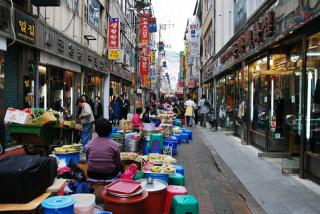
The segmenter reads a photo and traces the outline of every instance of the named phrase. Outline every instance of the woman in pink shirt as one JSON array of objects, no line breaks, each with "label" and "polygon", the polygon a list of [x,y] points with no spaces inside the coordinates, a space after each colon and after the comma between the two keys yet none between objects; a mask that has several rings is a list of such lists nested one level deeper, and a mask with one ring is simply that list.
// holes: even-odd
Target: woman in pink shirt
[{"label": "woman in pink shirt", "polygon": [[141,121],[140,116],[142,112],[142,108],[138,108],[137,107],[136,112],[133,116],[132,121],[132,125],[134,130],[139,131],[143,128],[143,125]]}]

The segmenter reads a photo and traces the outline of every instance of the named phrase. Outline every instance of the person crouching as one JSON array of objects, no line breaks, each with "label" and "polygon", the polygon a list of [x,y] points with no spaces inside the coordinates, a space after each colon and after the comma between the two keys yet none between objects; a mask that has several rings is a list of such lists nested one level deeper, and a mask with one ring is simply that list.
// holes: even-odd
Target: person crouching
[{"label": "person crouching", "polygon": [[118,175],[122,168],[120,155],[120,151],[118,143],[109,138],[112,131],[112,126],[108,119],[100,119],[95,122],[95,129],[98,135],[98,137],[91,141],[88,145],[87,151],[88,169],[88,177],[92,179],[103,180],[107,180],[112,179]]}]

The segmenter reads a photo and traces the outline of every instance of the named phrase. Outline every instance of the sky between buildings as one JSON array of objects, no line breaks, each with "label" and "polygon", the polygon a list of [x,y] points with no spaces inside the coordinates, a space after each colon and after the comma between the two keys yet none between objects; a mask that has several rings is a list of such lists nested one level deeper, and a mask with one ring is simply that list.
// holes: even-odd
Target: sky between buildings
[{"label": "sky between buildings", "polygon": [[[172,48],[167,48],[167,63],[168,67],[167,71],[169,74],[171,81],[171,85],[174,90],[177,84],[177,80],[179,69],[179,52],[184,50],[184,34],[186,27],[188,18],[192,17],[196,2],[196,0],[152,0],[155,16],[157,19],[157,24],[174,24],[174,27],[161,31],[161,39],[165,44]],[[157,34],[157,42],[158,40],[158,32]]]}]

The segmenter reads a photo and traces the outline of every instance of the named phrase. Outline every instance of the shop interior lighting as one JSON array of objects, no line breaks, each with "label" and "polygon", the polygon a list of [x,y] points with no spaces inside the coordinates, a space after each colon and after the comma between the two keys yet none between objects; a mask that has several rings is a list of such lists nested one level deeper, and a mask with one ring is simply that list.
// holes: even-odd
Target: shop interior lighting
[{"label": "shop interior lighting", "polygon": [[[300,94],[299,99],[299,116],[297,117],[301,118],[302,113],[302,98],[301,94],[302,86],[302,72],[300,71],[298,72],[294,72],[296,73],[300,73],[299,78],[299,90]],[[302,119],[300,119],[298,123],[298,133],[300,136],[302,127],[301,120]]]},{"label": "shop interior lighting", "polygon": [[273,59],[270,59],[270,66],[273,66]]},{"label": "shop interior lighting", "polygon": [[308,49],[314,49],[319,47],[316,45],[312,45],[314,46],[309,46]]},{"label": "shop interior lighting", "polygon": [[309,52],[308,51],[307,56],[320,56],[320,52]]},{"label": "shop interior lighting", "polygon": [[253,97],[254,93],[254,84],[255,83],[251,82],[251,88],[250,93],[251,91],[250,98],[250,118],[252,123],[253,119],[253,111],[254,113],[253,106],[253,101],[254,95]]},{"label": "shop interior lighting", "polygon": [[38,65],[38,70],[40,74],[44,74],[45,76],[46,72],[46,67],[41,65]]},{"label": "shop interior lighting", "polygon": [[70,95],[71,103],[70,107],[71,115],[73,115],[73,108],[74,104],[73,91],[73,87],[71,87],[70,90]]},{"label": "shop interior lighting", "polygon": [[274,80],[272,77],[271,86],[271,118],[273,116],[274,112]]},{"label": "shop interior lighting", "polygon": [[310,138],[311,121],[311,98],[312,78],[313,76],[311,71],[309,71],[308,74],[308,80],[307,97],[307,116],[306,121],[307,119],[306,124],[306,137],[308,141]]},{"label": "shop interior lighting", "polygon": [[43,91],[44,103],[44,110],[47,110],[47,84],[45,83],[43,87]]},{"label": "shop interior lighting", "polygon": [[290,57],[290,61],[295,62],[299,60],[300,58],[300,56],[298,55],[293,55]]}]

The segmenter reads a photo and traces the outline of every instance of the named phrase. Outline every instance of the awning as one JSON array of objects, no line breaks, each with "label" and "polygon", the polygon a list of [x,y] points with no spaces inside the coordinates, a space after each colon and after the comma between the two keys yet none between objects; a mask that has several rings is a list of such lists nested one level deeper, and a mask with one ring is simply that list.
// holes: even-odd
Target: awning
[{"label": "awning", "polygon": [[40,64],[46,65],[50,65],[58,67],[71,71],[81,73],[81,66],[72,62],[66,60],[53,55],[42,51],[40,53]]}]

